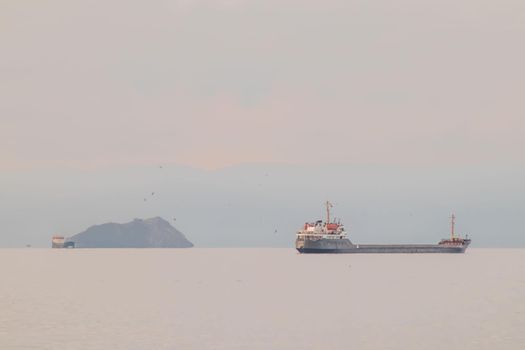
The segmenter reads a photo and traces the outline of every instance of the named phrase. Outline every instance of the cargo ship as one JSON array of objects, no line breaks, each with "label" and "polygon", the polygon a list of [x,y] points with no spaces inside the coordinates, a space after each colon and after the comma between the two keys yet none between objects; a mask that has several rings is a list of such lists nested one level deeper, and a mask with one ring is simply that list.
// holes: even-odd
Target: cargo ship
[{"label": "cargo ship", "polygon": [[66,239],[64,236],[58,235],[54,235],[52,238],[52,242],[51,247],[54,248],[60,249],[65,248],[73,248],[75,247],[75,243],[71,241]]},{"label": "cargo ship", "polygon": [[468,237],[462,238],[455,233],[455,214],[451,215],[451,231],[450,238],[442,239],[438,244],[355,244],[350,241],[342,223],[336,220],[330,222],[330,209],[333,205],[327,201],[326,206],[327,217],[325,223],[321,220],[311,223],[305,223],[303,229],[297,232],[296,243],[296,249],[301,253],[464,253],[471,241]]}]

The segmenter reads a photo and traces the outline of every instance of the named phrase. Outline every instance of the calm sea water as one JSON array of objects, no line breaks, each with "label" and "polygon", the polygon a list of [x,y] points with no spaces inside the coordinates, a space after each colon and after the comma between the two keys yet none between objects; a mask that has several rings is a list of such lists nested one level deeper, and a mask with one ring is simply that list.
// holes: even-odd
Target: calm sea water
[{"label": "calm sea water", "polygon": [[0,249],[0,349],[312,349],[525,349],[525,250],[497,249],[469,249],[465,255],[299,255],[292,249],[252,249],[66,250],[36,249],[16,250]]}]

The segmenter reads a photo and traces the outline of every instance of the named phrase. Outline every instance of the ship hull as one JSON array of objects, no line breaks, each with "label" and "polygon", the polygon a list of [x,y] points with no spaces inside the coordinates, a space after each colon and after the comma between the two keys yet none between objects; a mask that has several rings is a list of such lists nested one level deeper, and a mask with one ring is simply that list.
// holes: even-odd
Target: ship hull
[{"label": "ship hull", "polygon": [[402,244],[396,245],[362,244],[353,244],[349,239],[341,239],[337,240],[331,239],[320,239],[318,240],[298,240],[296,243],[296,249],[301,253],[330,254],[338,254],[383,253],[401,253],[405,254],[418,253],[464,253],[469,244],[451,246],[436,244]]}]

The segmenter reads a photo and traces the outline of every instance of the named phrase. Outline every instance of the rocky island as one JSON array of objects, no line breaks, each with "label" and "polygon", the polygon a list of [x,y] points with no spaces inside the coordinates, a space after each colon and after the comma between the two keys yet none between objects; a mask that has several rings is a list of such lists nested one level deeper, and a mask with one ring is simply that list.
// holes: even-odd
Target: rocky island
[{"label": "rocky island", "polygon": [[114,223],[109,223],[91,226],[86,230],[71,237],[69,240],[75,243],[75,248],[188,248],[194,246],[181,232],[176,229],[167,221],[159,217],[147,219],[136,219],[130,222],[122,224]]}]

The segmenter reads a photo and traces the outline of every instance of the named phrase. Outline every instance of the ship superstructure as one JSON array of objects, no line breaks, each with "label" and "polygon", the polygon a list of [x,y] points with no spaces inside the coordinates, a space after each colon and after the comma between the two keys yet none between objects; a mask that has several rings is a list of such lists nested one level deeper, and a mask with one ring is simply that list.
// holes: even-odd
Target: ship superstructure
[{"label": "ship superstructure", "polygon": [[455,215],[453,214],[451,218],[451,235],[449,239],[443,239],[437,244],[355,244],[350,241],[343,225],[340,221],[330,222],[330,211],[332,204],[327,201],[326,206],[327,218],[325,222],[319,220],[313,223],[305,223],[303,229],[297,232],[296,243],[296,249],[301,253],[463,253],[469,245],[471,240],[467,238],[461,238],[455,232]]},{"label": "ship superstructure", "polygon": [[318,220],[314,222],[310,223],[305,223],[303,229],[297,232],[297,240],[303,241],[308,240],[317,241],[323,239],[334,240],[349,239],[345,231],[344,226],[340,221],[334,222],[330,222],[330,209],[332,205],[328,200],[326,203],[327,220],[324,223],[323,220]]},{"label": "ship superstructure", "polygon": [[64,248],[65,241],[65,237],[60,235],[54,235],[52,238],[52,248]]}]

